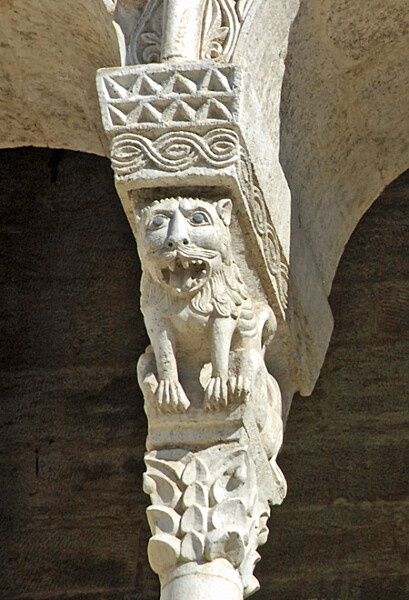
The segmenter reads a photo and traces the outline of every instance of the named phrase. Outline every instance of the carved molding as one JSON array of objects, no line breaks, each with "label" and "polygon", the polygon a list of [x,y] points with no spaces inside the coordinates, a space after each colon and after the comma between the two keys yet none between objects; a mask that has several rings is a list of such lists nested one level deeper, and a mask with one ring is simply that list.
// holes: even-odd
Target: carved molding
[{"label": "carved molding", "polygon": [[195,166],[200,163],[217,168],[230,165],[236,161],[239,153],[239,142],[238,137],[233,131],[223,128],[216,128],[201,136],[193,132],[186,131],[168,132],[161,135],[153,140],[141,135],[131,133],[121,134],[115,137],[111,146],[111,154],[112,166],[119,179],[138,172],[144,168],[156,168],[163,171],[176,172],[182,171]]},{"label": "carved molding", "polygon": [[[253,0],[179,0],[174,31],[168,32],[172,25],[172,21],[169,15],[168,0],[148,0],[142,9],[134,9],[136,22],[131,31],[124,30],[127,43],[127,65],[158,63],[169,58],[168,44],[186,59],[192,60],[209,59],[219,62],[229,62],[234,51],[241,28],[251,6]],[[197,39],[189,43],[186,39],[191,32]],[[123,20],[119,16],[118,21],[123,26]]]},{"label": "carved molding", "polygon": [[218,67],[211,62],[193,63],[191,68],[173,66],[165,69],[159,67],[106,70],[98,80],[101,97],[105,100],[102,105],[104,124],[108,132],[115,132],[128,128],[148,129],[172,125],[176,127],[186,125],[223,124],[228,123],[238,118],[238,98],[237,89],[240,84],[240,72],[235,68],[230,66]]},{"label": "carved molding", "polygon": [[144,8],[136,27],[131,33],[127,47],[127,64],[143,64],[160,62],[161,52],[163,12],[163,0],[147,0]]},{"label": "carved molding", "polygon": [[204,16],[201,53],[200,58],[228,62],[232,55],[237,41],[241,26],[247,14],[253,0],[208,0]]}]

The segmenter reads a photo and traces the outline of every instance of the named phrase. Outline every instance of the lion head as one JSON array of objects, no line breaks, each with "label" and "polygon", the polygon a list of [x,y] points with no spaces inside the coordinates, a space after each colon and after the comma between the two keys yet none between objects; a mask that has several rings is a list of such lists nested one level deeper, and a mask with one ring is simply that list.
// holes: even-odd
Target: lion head
[{"label": "lion head", "polygon": [[232,260],[229,228],[232,208],[231,199],[225,199],[213,202],[197,198],[173,197],[154,202],[142,210],[137,226],[137,239],[144,277],[147,277],[168,295],[187,298],[198,312],[208,314],[216,309],[218,313],[224,316],[237,313],[237,307],[247,295],[237,267]]}]

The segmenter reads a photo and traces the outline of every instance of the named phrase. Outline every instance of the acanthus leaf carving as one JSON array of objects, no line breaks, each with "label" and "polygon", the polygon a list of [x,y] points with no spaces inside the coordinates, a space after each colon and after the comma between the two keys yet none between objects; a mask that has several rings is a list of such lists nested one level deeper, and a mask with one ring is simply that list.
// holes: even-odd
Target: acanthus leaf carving
[{"label": "acanthus leaf carving", "polygon": [[205,10],[202,34],[202,39],[201,58],[227,62],[229,61],[234,50],[240,31],[241,26],[249,10],[252,0],[208,0]]},{"label": "acanthus leaf carving", "polygon": [[[163,411],[158,395],[147,390],[148,382],[154,377],[158,391],[163,380],[177,381],[190,403],[185,409],[186,420],[194,410],[194,419],[207,414],[211,422],[220,411],[228,415],[237,410],[252,411],[255,431],[241,423],[241,436],[257,439],[265,465],[270,471],[275,488],[266,497],[258,491],[258,467],[246,443],[217,445],[217,432],[213,433],[213,443],[208,442],[203,450],[184,452],[174,458],[175,450],[151,451],[147,456],[146,491],[150,494],[152,502],[148,517],[153,536],[149,546],[149,557],[155,571],[166,577],[181,564],[206,561],[212,563],[224,558],[240,576],[246,596],[259,585],[251,572],[259,558],[256,547],[266,539],[266,516],[269,512],[268,499],[282,501],[281,493],[286,484],[275,459],[282,440],[281,399],[276,382],[266,369],[263,358],[263,332],[268,321],[272,332],[275,327],[275,318],[268,306],[253,301],[234,260],[229,233],[232,205],[230,199],[208,200],[202,198],[173,197],[160,199],[148,204],[139,211],[137,230],[138,246],[143,269],[141,306],[152,345],[139,360],[139,382],[145,394],[146,410],[151,423],[160,425]],[[206,382],[201,373],[209,361],[210,365]],[[167,414],[178,411],[169,404]],[[267,437],[273,429],[275,433],[273,441]],[[185,421],[183,427],[189,428],[189,420]]]},{"label": "acanthus leaf carving", "polygon": [[[149,544],[149,558],[155,571],[161,575],[181,563],[203,561],[211,562],[221,558],[225,559],[239,572],[242,579],[245,597],[257,589],[258,583],[253,574],[253,569],[259,558],[256,547],[265,540],[266,518],[270,511],[266,500],[261,501],[257,492],[257,478],[255,465],[247,448],[230,448],[227,444],[207,448],[194,454],[188,453],[181,459],[181,468],[190,473],[197,473],[197,460],[205,465],[208,476],[205,483],[200,484],[207,490],[205,504],[192,504],[187,507],[179,503],[175,509],[154,505],[148,508],[148,518],[153,535]],[[182,496],[194,482],[185,485],[182,474],[176,482]],[[153,455],[156,461],[157,452],[153,451],[146,456],[149,477],[152,463],[150,459]],[[162,449],[160,461],[163,465],[163,472],[167,471],[166,451]],[[225,489],[227,496],[220,500],[212,490]]]},{"label": "acanthus leaf carving", "polygon": [[160,62],[162,37],[163,19],[163,0],[147,0],[140,15],[136,25],[127,37],[127,64],[143,64]]},{"label": "acanthus leaf carving", "polygon": [[202,48],[201,50],[202,58],[215,60],[220,57],[223,51],[223,45],[229,33],[229,27],[221,25],[223,23],[221,6],[218,0],[209,0],[208,2],[203,25]]}]

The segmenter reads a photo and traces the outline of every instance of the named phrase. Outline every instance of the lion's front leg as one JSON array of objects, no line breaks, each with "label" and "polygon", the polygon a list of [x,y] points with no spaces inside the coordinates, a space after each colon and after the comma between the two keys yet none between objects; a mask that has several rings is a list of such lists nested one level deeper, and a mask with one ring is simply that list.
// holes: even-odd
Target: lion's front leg
[{"label": "lion's front leg", "polygon": [[225,409],[228,405],[229,399],[234,395],[234,391],[232,387],[234,383],[231,377],[229,380],[229,358],[232,338],[236,325],[237,321],[230,317],[220,317],[216,316],[211,327],[211,345],[212,375],[205,389],[204,405],[206,410],[218,410]]},{"label": "lion's front leg", "polygon": [[173,342],[169,332],[163,323],[158,323],[158,326],[151,326],[147,324],[148,333],[151,341],[155,357],[158,375],[158,386],[155,394],[156,404],[156,409],[161,413],[184,412],[188,409],[190,403],[179,381],[177,363]]}]

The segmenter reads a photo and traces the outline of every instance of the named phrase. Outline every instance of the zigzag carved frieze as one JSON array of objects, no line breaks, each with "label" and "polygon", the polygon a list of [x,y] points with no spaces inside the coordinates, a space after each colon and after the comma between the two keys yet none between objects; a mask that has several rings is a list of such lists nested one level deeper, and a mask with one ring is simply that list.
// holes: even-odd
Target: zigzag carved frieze
[{"label": "zigzag carved frieze", "polygon": [[108,128],[117,130],[121,127],[134,127],[158,126],[184,123],[195,124],[211,123],[212,125],[230,122],[236,118],[238,110],[237,93],[237,71],[228,66],[218,68],[214,65],[207,65],[200,68],[186,69],[173,65],[164,70],[158,70],[157,66],[142,70],[137,67],[125,74],[121,72],[105,74],[100,81],[100,90],[105,99],[105,121]]}]

